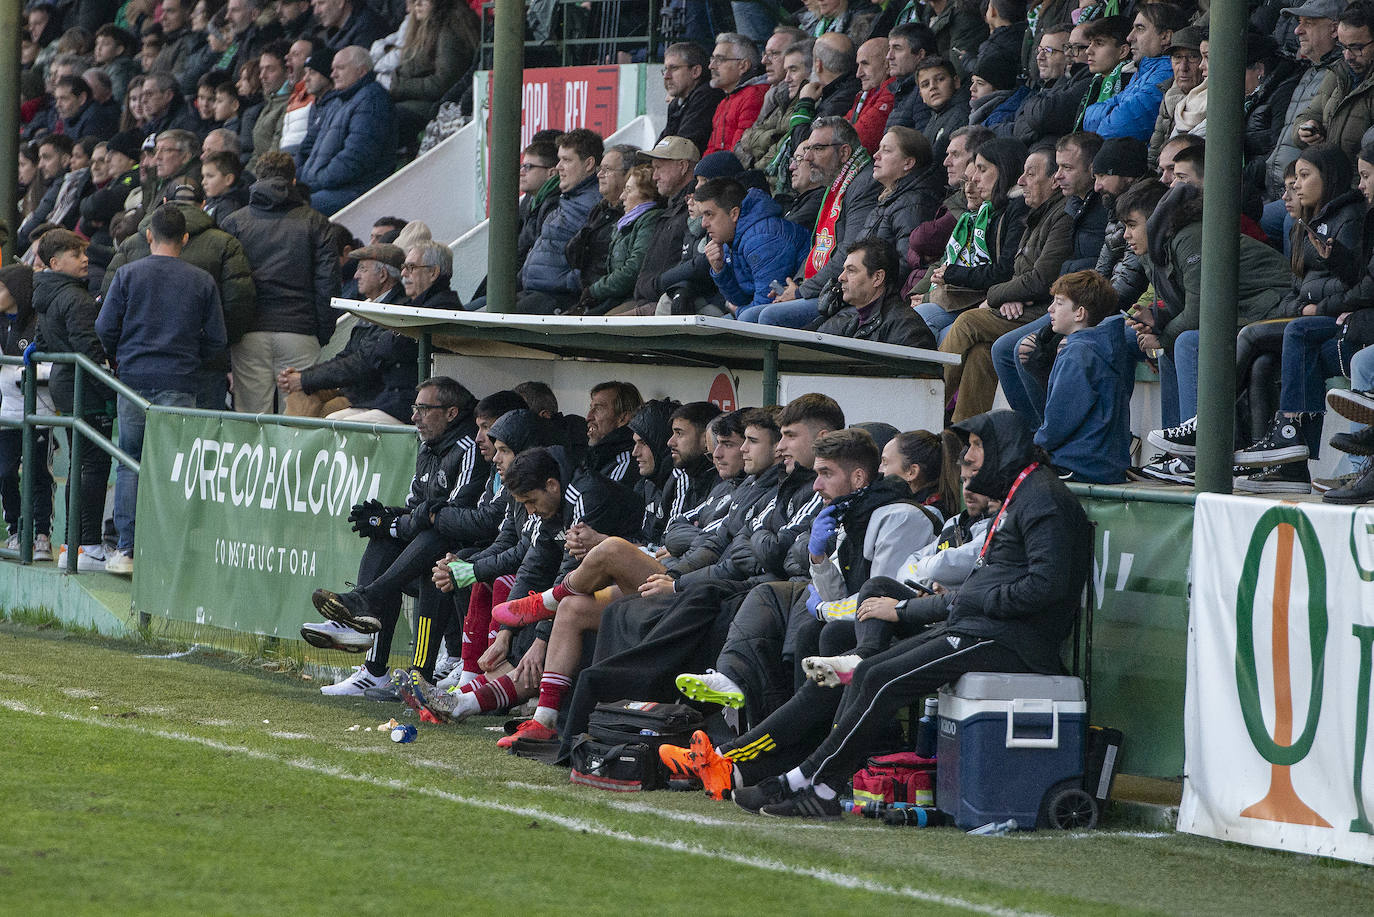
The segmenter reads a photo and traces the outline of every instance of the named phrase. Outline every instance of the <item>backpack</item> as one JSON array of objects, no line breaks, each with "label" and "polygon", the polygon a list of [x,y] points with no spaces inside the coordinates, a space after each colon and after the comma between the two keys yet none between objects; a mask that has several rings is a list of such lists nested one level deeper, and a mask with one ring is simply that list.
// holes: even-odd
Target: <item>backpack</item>
[{"label": "backpack", "polygon": [[662,744],[688,746],[693,732],[701,726],[704,718],[697,709],[681,704],[622,700],[615,702],[598,704],[589,718],[587,731],[574,740],[570,753],[571,767],[570,782],[621,792],[661,789],[667,785],[668,772],[659,760],[658,749]]}]

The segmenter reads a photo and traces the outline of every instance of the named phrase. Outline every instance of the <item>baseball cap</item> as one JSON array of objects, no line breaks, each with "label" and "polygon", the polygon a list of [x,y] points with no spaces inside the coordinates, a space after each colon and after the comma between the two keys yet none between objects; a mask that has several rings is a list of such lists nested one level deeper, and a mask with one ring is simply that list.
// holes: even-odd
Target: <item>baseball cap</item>
[{"label": "baseball cap", "polygon": [[666,136],[659,140],[653,148],[647,151],[642,151],[637,154],[639,158],[648,159],[673,160],[689,161],[694,163],[700,160],[700,153],[696,145],[691,140],[678,136]]},{"label": "baseball cap", "polygon": [[1299,17],[1336,20],[1346,8],[1346,0],[1310,0],[1300,6],[1286,8],[1281,11]]}]

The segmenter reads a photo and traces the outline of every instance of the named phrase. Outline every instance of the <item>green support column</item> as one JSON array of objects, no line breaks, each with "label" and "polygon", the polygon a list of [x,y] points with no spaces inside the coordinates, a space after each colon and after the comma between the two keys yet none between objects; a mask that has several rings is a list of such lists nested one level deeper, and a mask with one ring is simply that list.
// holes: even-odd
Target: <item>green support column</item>
[{"label": "green support column", "polygon": [[779,388],[778,367],[779,346],[776,341],[768,341],[764,343],[762,392],[764,406],[778,405],[778,392]]},{"label": "green support column", "polygon": [[490,127],[489,208],[487,312],[514,312],[516,293],[518,216],[517,207],[522,113],[521,106],[524,24],[524,4],[517,0],[495,0],[492,85]]},{"label": "green support column", "polygon": [[1195,488],[1199,492],[1230,493],[1232,488],[1239,238],[1243,125],[1243,80],[1247,8],[1245,0],[1214,0],[1210,10],[1210,43],[1208,81],[1207,167],[1205,176],[1201,292],[1202,311],[1200,319],[1197,454]]},{"label": "green support column", "polygon": [[[19,146],[20,70],[20,56],[21,0],[0,0],[0,217],[8,224],[11,237],[18,228],[14,223],[17,213],[17,165]],[[3,261],[8,264],[13,255],[12,242],[6,242],[3,249]]]},{"label": "green support column", "polygon": [[428,331],[424,331],[419,334],[418,345],[418,377],[417,384],[422,383],[433,375],[432,370],[432,334]]}]

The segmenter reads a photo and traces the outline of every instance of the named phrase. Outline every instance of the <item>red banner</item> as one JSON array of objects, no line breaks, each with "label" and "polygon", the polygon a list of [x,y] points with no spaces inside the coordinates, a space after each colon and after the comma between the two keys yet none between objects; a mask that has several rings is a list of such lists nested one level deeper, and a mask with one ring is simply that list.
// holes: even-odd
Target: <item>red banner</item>
[{"label": "red banner", "polygon": [[564,131],[585,126],[605,138],[617,130],[619,71],[617,67],[582,66],[578,67],[531,69],[523,72],[521,148],[527,145],[538,130],[553,129]]}]

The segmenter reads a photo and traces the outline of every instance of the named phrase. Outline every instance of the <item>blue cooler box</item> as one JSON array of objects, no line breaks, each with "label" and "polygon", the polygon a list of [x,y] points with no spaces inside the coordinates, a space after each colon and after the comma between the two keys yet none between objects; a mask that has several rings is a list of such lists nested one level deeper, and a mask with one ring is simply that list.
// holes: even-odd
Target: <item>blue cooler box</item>
[{"label": "blue cooler box", "polygon": [[1027,674],[967,673],[952,687],[941,688],[938,697],[939,730],[936,807],[954,818],[959,827],[967,829],[1015,818],[1019,830],[1034,829],[1045,797],[1056,784],[1082,777],[1087,720],[1082,680],[1076,677]]}]

